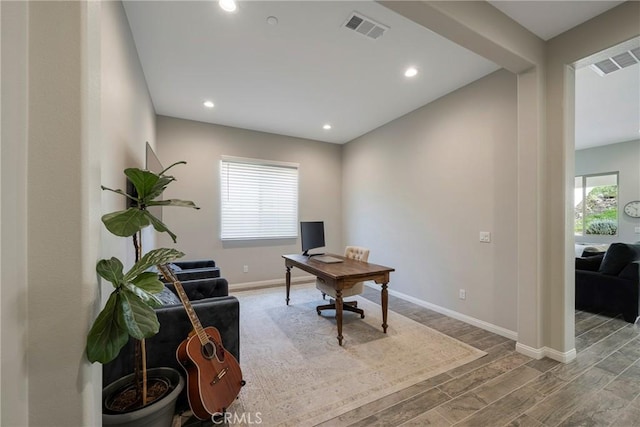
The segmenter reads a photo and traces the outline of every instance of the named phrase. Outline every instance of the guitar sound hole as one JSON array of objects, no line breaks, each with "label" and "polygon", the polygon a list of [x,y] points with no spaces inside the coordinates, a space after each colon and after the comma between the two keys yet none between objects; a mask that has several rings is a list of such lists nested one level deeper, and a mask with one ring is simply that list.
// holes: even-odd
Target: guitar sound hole
[{"label": "guitar sound hole", "polygon": [[202,352],[203,356],[207,359],[211,359],[215,357],[216,353],[216,349],[214,344],[209,341],[203,346],[202,347]]}]

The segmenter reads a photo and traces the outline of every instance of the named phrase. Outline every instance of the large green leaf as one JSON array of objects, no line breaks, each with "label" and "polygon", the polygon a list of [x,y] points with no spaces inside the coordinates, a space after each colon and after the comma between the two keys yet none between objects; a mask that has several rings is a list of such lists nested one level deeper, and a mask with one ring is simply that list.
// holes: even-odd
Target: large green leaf
[{"label": "large green leaf", "polygon": [[100,313],[94,322],[87,336],[86,352],[88,360],[93,363],[97,361],[103,364],[108,363],[116,357],[129,338],[128,333],[124,326],[124,318],[119,299],[119,293],[113,292],[110,296],[104,308]]},{"label": "large green leaf", "polygon": [[175,244],[177,240],[177,236],[174,233],[170,231],[166,225],[159,219],[147,211],[145,211],[147,218],[156,231],[161,232],[166,232],[172,239]]},{"label": "large green leaf", "polygon": [[164,288],[164,284],[160,281],[156,272],[145,272],[140,274],[131,280],[132,284],[150,293],[157,293],[161,292]]},{"label": "large green leaf", "polygon": [[159,307],[163,305],[161,300],[153,294],[161,292],[164,288],[164,284],[159,280],[157,272],[144,272],[136,277],[129,283],[125,285],[127,289],[134,293],[147,304],[153,307]]},{"label": "large green leaf", "polygon": [[150,190],[146,198],[145,199],[145,203],[150,203],[155,199],[162,194],[168,185],[170,183],[176,179],[172,176],[160,175],[158,180]]},{"label": "large green leaf", "polygon": [[153,266],[161,264],[165,264],[181,257],[185,254],[175,249],[167,248],[158,248],[147,253],[125,274],[124,279],[125,282],[132,282],[133,279]]},{"label": "large green leaf", "polygon": [[148,292],[145,290],[130,283],[128,283],[123,286],[126,290],[134,294],[145,304],[153,308],[157,308],[163,305],[159,298],[158,298],[152,293]]},{"label": "large green leaf", "polygon": [[200,209],[194,202],[185,200],[175,199],[166,199],[168,200],[163,200],[151,201],[147,203],[147,206],[170,206],[183,207],[187,207],[195,209]]},{"label": "large green leaf", "polygon": [[103,215],[102,220],[108,230],[115,235],[123,237],[128,237],[132,236],[142,229],[150,224],[148,218],[144,213],[145,211],[133,207],[123,211],[119,211]]},{"label": "large green leaf", "polygon": [[125,288],[121,293],[120,302],[120,306],[122,307],[124,323],[129,335],[137,339],[143,339],[153,337],[159,330],[159,324],[155,310],[143,301],[134,293]]},{"label": "large green leaf", "polygon": [[144,204],[145,199],[148,199],[150,194],[160,178],[160,177],[152,172],[135,168],[127,168],[124,172],[136,189],[140,201]]},{"label": "large green leaf", "polygon": [[99,276],[112,283],[116,288],[122,283],[124,276],[123,269],[123,265],[119,259],[113,257],[109,259],[103,259],[98,262],[96,267],[96,271],[99,275]]}]

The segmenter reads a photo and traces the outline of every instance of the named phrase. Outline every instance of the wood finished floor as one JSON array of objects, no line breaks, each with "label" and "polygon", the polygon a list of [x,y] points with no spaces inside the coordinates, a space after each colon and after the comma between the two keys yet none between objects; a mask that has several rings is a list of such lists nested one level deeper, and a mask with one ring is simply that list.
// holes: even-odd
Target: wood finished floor
[{"label": "wood finished floor", "polygon": [[[392,426],[415,427],[429,426],[484,427],[510,427],[595,426],[640,427],[640,326],[625,322],[621,318],[576,311],[575,320],[577,358],[569,364],[563,364],[550,359],[535,360],[516,352],[514,341],[389,295],[389,308],[394,311],[434,329],[487,352],[486,356],[361,407],[321,424],[322,427],[347,427]],[[379,292],[366,287],[364,297],[379,303]],[[183,426],[212,425],[186,422]]]},{"label": "wood finished floor", "polygon": [[[398,313],[487,352],[487,356],[378,400],[321,424],[322,427],[352,426],[404,426],[471,426],[475,427],[496,426],[522,427],[563,426],[601,426],[634,427],[640,426],[640,328],[619,318],[577,311],[575,317],[577,359],[565,365],[550,359],[535,360],[516,352],[514,341],[400,299],[389,296],[389,308]],[[368,288],[364,296],[374,301],[379,301],[379,293]]]}]

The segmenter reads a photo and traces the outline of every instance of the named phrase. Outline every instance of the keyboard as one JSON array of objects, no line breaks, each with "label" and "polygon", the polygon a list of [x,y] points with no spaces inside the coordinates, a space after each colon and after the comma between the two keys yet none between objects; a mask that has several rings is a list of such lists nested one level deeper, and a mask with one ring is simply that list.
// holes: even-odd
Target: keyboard
[{"label": "keyboard", "polygon": [[312,259],[325,263],[339,263],[344,261],[341,259],[325,255],[321,255],[323,256],[318,256],[312,257]]}]

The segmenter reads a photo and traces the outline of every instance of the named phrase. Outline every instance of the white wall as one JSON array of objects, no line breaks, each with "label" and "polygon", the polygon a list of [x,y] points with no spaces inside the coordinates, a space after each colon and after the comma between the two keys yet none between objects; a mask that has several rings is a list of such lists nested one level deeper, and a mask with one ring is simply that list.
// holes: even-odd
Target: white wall
[{"label": "white wall", "polygon": [[[327,251],[343,253],[341,210],[341,146],[296,138],[160,116],[157,120],[158,158],[166,166],[176,161],[185,160],[188,164],[175,167],[171,172],[178,180],[167,189],[166,196],[191,200],[202,208],[198,211],[181,208],[164,208],[163,220],[178,237],[176,248],[186,253],[185,259],[214,259],[231,285],[274,280],[283,280],[285,271],[282,254],[297,253],[301,252],[299,239],[239,241],[222,242],[220,238],[219,193],[219,163],[222,155],[226,155],[288,162],[299,163],[299,220],[324,220]],[[161,236],[158,243],[165,248],[174,246],[168,236]],[[307,275],[293,269],[294,276]],[[248,265],[250,271],[243,273],[243,265]]]},{"label": "white wall", "polygon": [[[343,203],[345,244],[356,243],[371,248],[370,261],[394,267],[397,271],[391,274],[390,289],[512,331],[517,331],[516,230],[516,156],[517,144],[516,121],[516,77],[507,71],[498,71],[347,144],[344,149],[343,168]],[[479,243],[479,231],[491,231],[492,244]],[[457,298],[460,287],[467,290],[467,299],[463,301]]]},{"label": "white wall", "polygon": [[101,214],[122,207],[123,203],[103,196],[99,184],[117,176],[120,183],[104,182],[108,185],[122,186],[122,168],[143,165],[145,140],[154,140],[155,116],[120,2],[2,2],[2,120],[11,120],[11,126],[2,126],[2,348],[2,402],[0,424],[10,426],[28,425],[39,426],[100,425],[101,367],[87,363],[84,351],[86,334],[101,302],[95,271],[96,259],[113,255],[128,256],[121,242],[108,239],[99,219]]},{"label": "white wall", "polygon": [[640,199],[640,140],[625,142],[575,151],[575,176],[581,175],[596,174],[610,172],[619,172],[619,194],[618,199],[619,227],[617,236],[576,236],[576,242],[634,242],[640,240],[640,234],[635,233],[635,227],[640,226],[640,219],[635,219],[625,215],[623,211],[624,205],[630,201]]}]

